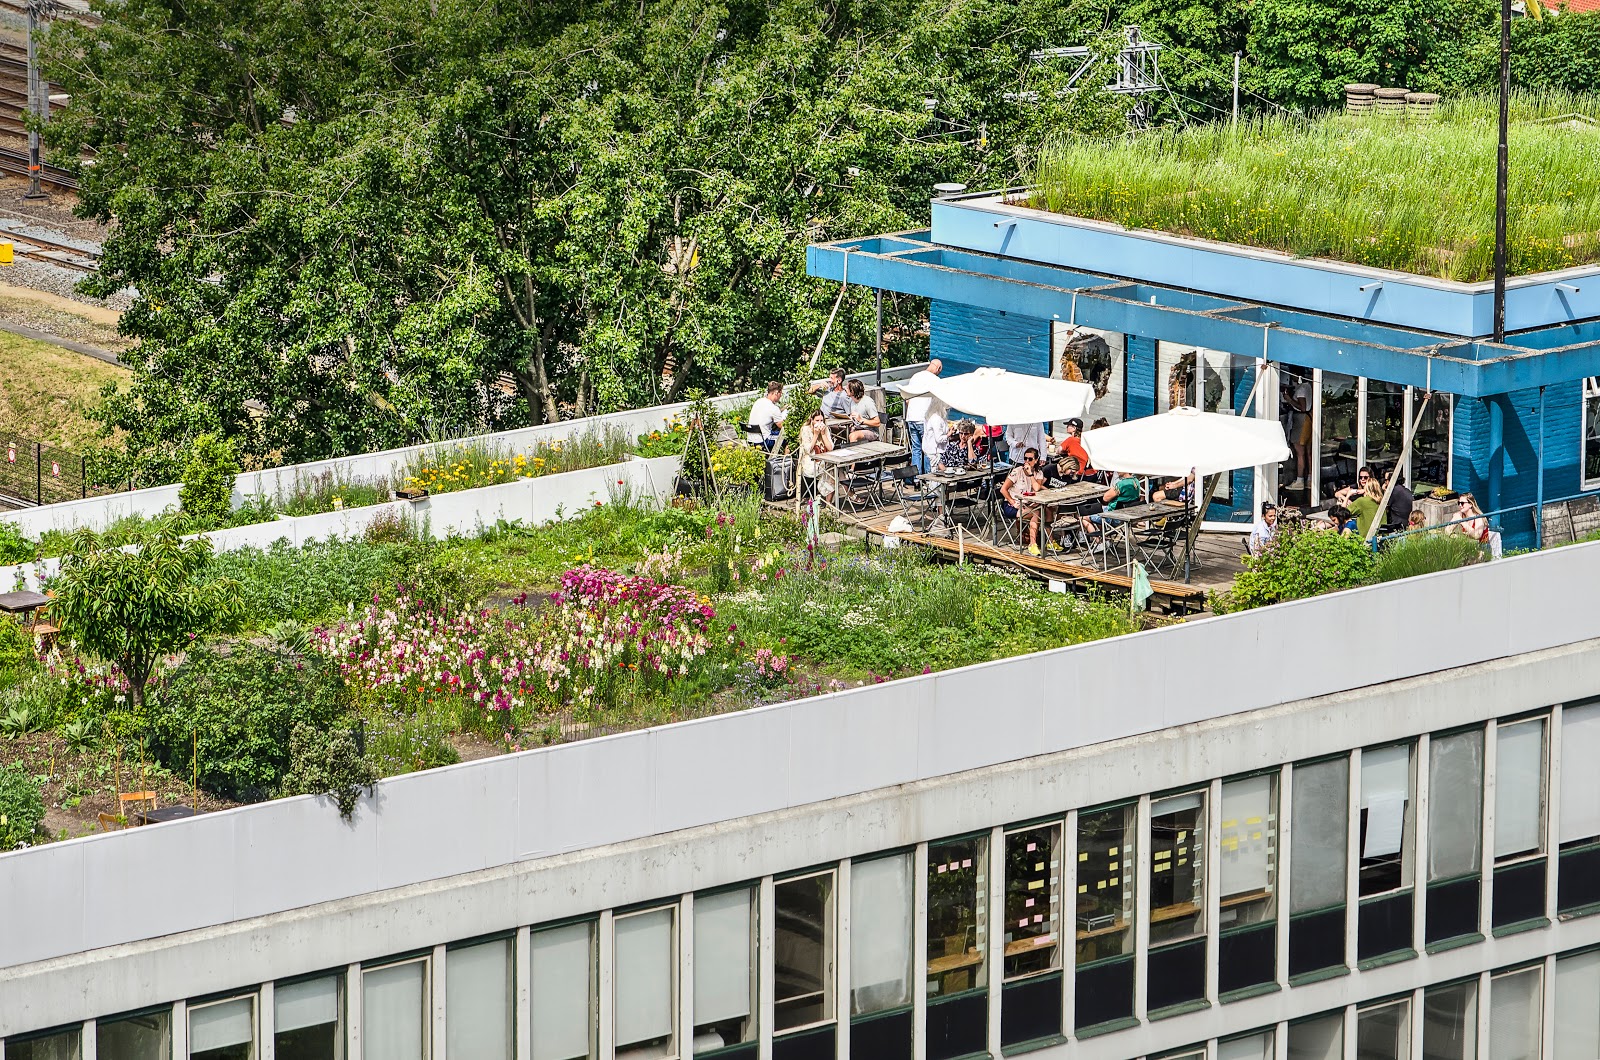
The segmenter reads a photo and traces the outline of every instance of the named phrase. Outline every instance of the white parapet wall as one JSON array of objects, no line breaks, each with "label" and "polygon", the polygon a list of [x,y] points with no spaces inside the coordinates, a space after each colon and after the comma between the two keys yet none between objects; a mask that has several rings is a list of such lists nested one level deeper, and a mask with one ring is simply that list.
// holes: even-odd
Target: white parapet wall
[{"label": "white parapet wall", "polygon": [[[392,449],[237,474],[232,497],[235,508],[254,496],[273,498],[291,495],[298,484],[310,482],[325,474],[350,482],[393,483],[415,459],[431,452],[444,453],[457,446],[474,445],[511,454],[545,444],[614,432],[631,438],[666,425],[690,407],[687,401]],[[69,531],[83,526],[99,532],[127,515],[154,516],[177,509],[181,483],[0,513],[0,519],[18,526],[26,536],[35,538],[50,530]],[[757,391],[714,397],[711,402],[724,410],[755,400]],[[924,366],[924,362],[883,369],[885,380],[905,379]],[[873,372],[860,372],[850,377],[871,380]]]},{"label": "white parapet wall", "polygon": [[[632,457],[620,463],[429,496],[417,501],[397,501],[300,517],[281,516],[272,521],[204,533],[219,553],[249,547],[266,548],[281,540],[295,546],[316,540],[358,538],[377,521],[396,518],[411,521],[435,538],[473,534],[502,520],[534,525],[567,518],[618,495],[664,503],[673,490],[680,458],[673,455],[653,458]],[[34,563],[0,566],[0,591],[22,588],[37,590],[60,566],[54,557]]]}]

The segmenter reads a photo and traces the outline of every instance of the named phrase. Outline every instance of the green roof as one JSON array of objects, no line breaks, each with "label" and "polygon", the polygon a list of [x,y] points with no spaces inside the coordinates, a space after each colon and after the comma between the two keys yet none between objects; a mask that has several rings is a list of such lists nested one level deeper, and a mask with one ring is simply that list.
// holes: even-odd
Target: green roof
[{"label": "green roof", "polygon": [[[1125,225],[1467,282],[1491,278],[1493,261],[1497,103],[1489,98],[1442,103],[1433,122],[1338,114],[1309,119],[1286,115],[1133,135],[1110,144],[1068,139],[1044,149],[1027,206]],[[1515,98],[1511,133],[1508,225],[1509,271],[1514,276],[1600,262],[1600,97],[1542,96]]]}]

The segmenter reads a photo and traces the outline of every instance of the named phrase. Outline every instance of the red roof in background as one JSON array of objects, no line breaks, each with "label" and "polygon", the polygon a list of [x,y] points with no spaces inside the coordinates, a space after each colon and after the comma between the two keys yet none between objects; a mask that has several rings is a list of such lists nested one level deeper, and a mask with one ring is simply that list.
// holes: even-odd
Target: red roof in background
[{"label": "red roof in background", "polygon": [[1593,12],[1600,11],[1600,0],[1567,0],[1564,4],[1559,0],[1541,0],[1546,11],[1554,11],[1564,6],[1571,12]]}]

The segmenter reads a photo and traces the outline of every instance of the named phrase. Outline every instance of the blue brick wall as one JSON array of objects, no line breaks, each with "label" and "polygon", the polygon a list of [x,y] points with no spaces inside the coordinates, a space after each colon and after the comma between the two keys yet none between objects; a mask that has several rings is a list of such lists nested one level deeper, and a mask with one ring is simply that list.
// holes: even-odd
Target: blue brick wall
[{"label": "blue brick wall", "polygon": [[1050,345],[1050,321],[950,302],[933,301],[930,307],[930,355],[943,360],[947,375],[969,372],[979,367],[995,367],[1047,377],[1051,368]]},{"label": "blue brick wall", "polygon": [[[1540,435],[1539,391],[1533,388],[1487,399],[1458,398],[1456,406],[1454,488],[1474,493],[1485,510],[1535,504],[1538,497],[1538,474],[1542,440],[1545,499],[1550,500],[1573,495],[1581,491],[1581,383],[1575,382],[1546,388],[1543,439]],[[1501,516],[1499,520],[1505,547],[1530,547],[1534,542],[1534,514],[1530,509]],[[1490,401],[1497,403],[1502,413],[1502,446],[1499,453],[1490,452]],[[1498,498],[1490,493],[1491,471],[1498,463],[1502,486]]]}]

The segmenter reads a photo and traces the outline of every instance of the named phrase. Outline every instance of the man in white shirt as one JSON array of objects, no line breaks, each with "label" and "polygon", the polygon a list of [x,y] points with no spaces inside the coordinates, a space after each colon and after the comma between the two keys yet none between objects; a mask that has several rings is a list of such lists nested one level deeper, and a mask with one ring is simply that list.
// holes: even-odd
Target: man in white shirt
[{"label": "man in white shirt", "polygon": [[827,379],[812,385],[809,391],[814,394],[821,394],[821,408],[829,424],[848,419],[852,403],[845,389],[845,374],[842,368],[834,368]]},{"label": "man in white shirt", "polygon": [[940,401],[935,400],[928,410],[921,434],[920,443],[913,451],[914,458],[917,462],[919,469],[925,473],[938,464],[942,448],[945,442],[948,428],[946,414],[949,408]]},{"label": "man in white shirt", "polygon": [[1022,466],[1026,450],[1031,448],[1042,454],[1046,453],[1045,435],[1041,423],[1036,422],[1026,424],[1006,425],[1004,436],[1009,450],[1009,461],[1016,466]]},{"label": "man in white shirt", "polygon": [[779,404],[782,397],[782,383],[774,381],[768,383],[764,396],[756,401],[750,411],[747,424],[747,440],[752,444],[758,444],[770,451],[774,448],[780,436],[784,415]]},{"label": "man in white shirt", "polygon": [[935,358],[930,360],[925,368],[912,376],[905,385],[906,390],[925,392],[915,396],[907,396],[905,404],[905,419],[907,424],[913,461],[921,472],[928,472],[930,464],[923,454],[923,441],[930,414],[936,406],[943,408],[942,403],[930,393],[925,393],[942,372],[942,362]]}]

